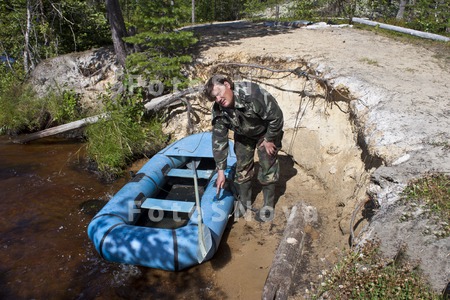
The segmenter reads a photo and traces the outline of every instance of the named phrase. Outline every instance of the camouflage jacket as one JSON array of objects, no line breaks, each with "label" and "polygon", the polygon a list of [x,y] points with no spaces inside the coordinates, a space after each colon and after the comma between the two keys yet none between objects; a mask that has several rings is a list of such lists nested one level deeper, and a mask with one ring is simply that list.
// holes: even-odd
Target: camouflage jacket
[{"label": "camouflage jacket", "polygon": [[235,134],[241,135],[252,138],[256,140],[263,138],[269,141],[273,142],[278,135],[282,132],[283,126],[283,113],[275,99],[272,95],[265,90],[254,83],[246,82],[235,83],[234,91],[234,108],[223,108],[215,102],[212,111],[213,137],[213,152],[218,169],[226,169],[228,150],[228,130],[233,130]]}]

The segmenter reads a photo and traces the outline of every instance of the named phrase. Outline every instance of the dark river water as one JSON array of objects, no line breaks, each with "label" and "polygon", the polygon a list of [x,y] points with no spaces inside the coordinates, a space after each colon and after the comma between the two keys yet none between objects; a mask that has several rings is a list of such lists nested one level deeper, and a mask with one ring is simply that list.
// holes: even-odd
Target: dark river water
[{"label": "dark river water", "polygon": [[121,179],[111,184],[104,183],[83,167],[82,161],[84,145],[74,141],[59,139],[48,139],[35,141],[25,145],[12,144],[6,136],[0,139],[0,299],[196,299],[214,299],[224,292],[215,287],[211,279],[211,268],[206,264],[176,273],[108,262],[103,260],[96,252],[86,233],[87,226],[94,215],[126,182],[127,178]]}]

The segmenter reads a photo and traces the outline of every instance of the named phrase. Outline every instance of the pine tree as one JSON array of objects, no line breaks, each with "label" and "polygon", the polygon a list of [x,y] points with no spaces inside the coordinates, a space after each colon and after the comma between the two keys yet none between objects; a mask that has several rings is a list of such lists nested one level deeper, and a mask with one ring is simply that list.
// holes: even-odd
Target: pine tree
[{"label": "pine tree", "polygon": [[[125,39],[126,43],[134,44],[137,51],[127,57],[127,67],[129,72],[133,74],[138,74],[144,77],[147,82],[158,82],[163,84],[164,92],[170,91],[176,81],[178,86],[186,82],[186,78],[181,71],[182,65],[191,62],[192,58],[188,53],[190,47],[198,41],[191,32],[177,29],[185,22],[189,21],[190,13],[190,7],[172,1],[162,0],[157,1],[146,1],[136,10],[135,21],[137,32],[134,36]],[[154,96],[163,93],[160,89]]]}]

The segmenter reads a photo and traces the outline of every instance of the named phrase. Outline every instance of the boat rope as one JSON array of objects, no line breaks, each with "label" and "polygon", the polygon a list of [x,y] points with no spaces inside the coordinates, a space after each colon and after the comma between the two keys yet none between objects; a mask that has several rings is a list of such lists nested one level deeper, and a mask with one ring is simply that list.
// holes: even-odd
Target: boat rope
[{"label": "boat rope", "polygon": [[201,142],[205,134],[205,133],[204,131],[201,135],[200,141],[198,142],[196,147],[192,150],[190,150],[182,148],[178,148],[178,151],[184,151],[190,153],[195,153],[200,146],[201,144]]}]

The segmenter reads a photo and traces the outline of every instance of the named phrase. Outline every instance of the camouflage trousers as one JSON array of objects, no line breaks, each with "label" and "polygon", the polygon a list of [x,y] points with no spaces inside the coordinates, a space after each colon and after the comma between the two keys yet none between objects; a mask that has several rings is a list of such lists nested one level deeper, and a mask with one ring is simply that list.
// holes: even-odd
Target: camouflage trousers
[{"label": "camouflage trousers", "polygon": [[[280,170],[278,156],[277,154],[271,156],[265,150],[264,146],[261,146],[264,136],[257,140],[258,139],[252,139],[248,137],[236,134],[234,136],[234,150],[237,158],[235,183],[240,184],[251,180],[254,175],[254,170],[255,164],[254,160],[255,150],[256,149],[258,155],[260,167],[258,171],[258,180],[262,185],[266,185],[277,182],[279,179],[279,174]],[[281,143],[283,132],[281,132],[275,143],[277,150],[281,149]]]}]

